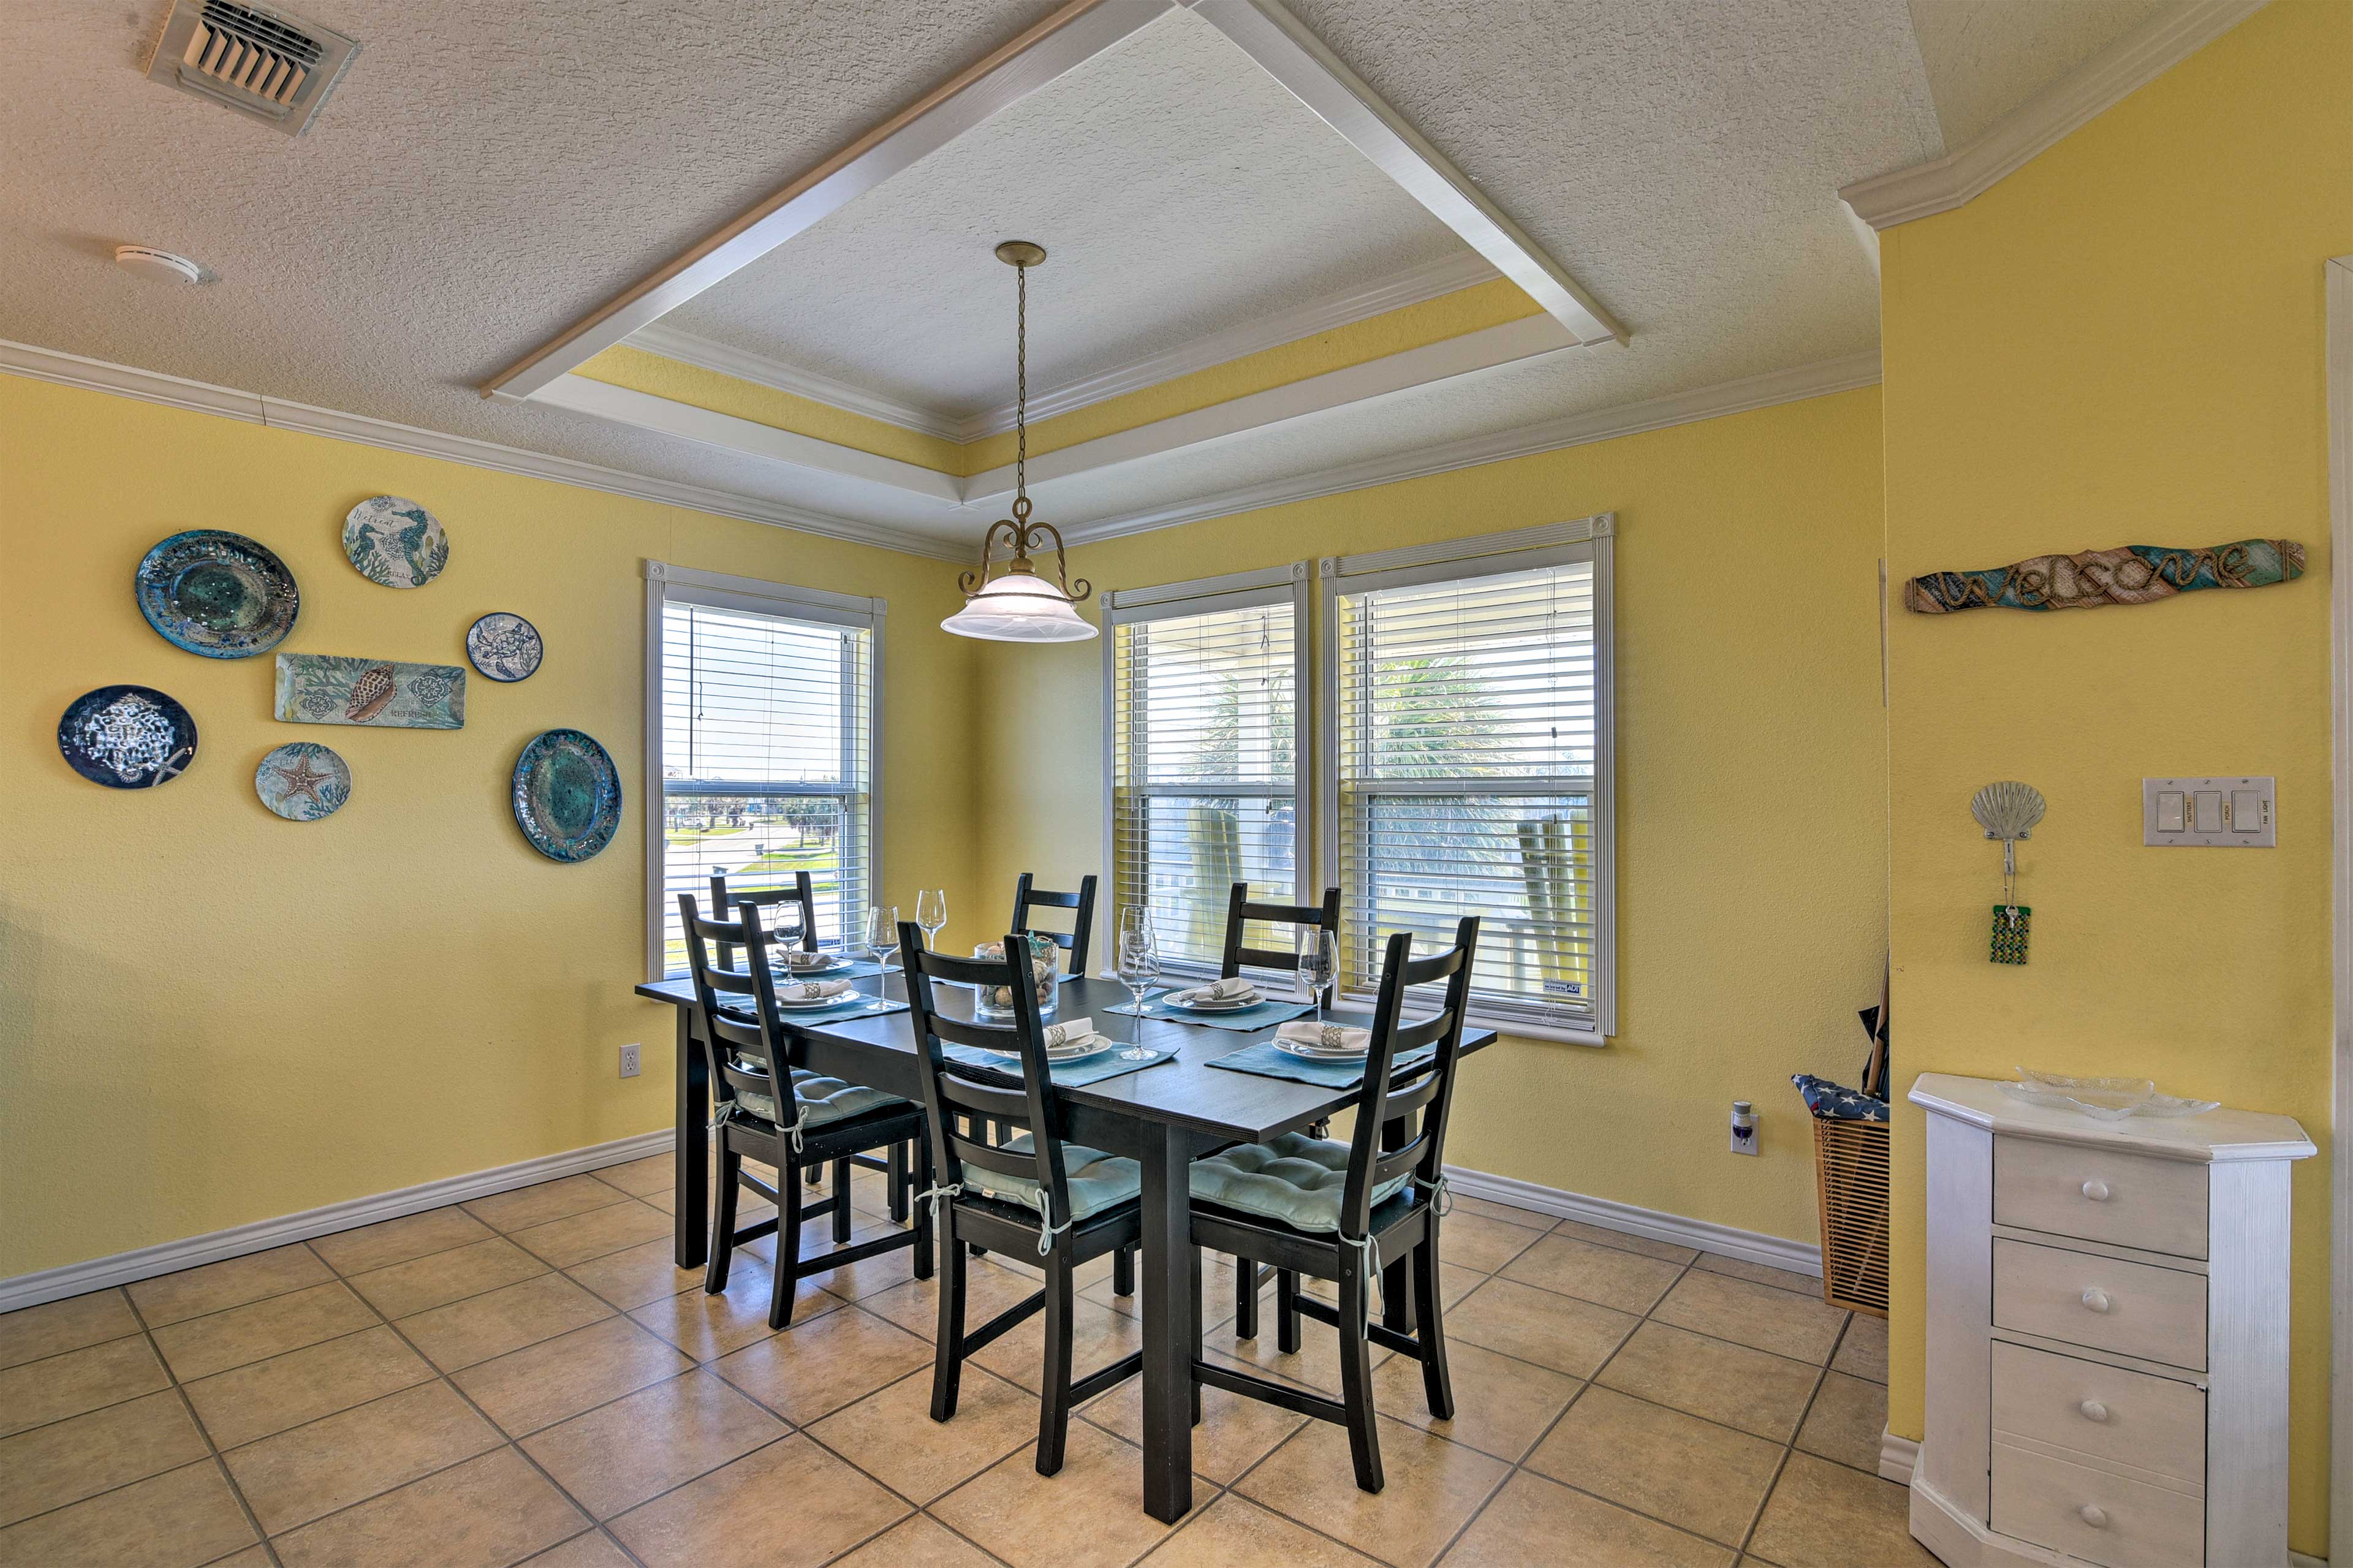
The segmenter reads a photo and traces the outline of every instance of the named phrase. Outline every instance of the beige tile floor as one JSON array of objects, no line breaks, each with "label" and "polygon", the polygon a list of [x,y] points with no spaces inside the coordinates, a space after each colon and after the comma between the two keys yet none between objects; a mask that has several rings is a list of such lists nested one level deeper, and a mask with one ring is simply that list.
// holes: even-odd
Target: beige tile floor
[{"label": "beige tile floor", "polygon": [[[1934,1563],[1904,1531],[1905,1491],[1873,1474],[1885,1406],[1885,1325],[1826,1307],[1803,1278],[1470,1199],[1447,1222],[1445,1292],[1459,1415],[1433,1423],[1411,1361],[1388,1357],[1376,1372],[1388,1489],[1357,1493],[1340,1430],[1210,1390],[1196,1444],[1197,1508],[1173,1530],[1139,1508],[1140,1391],[1132,1381],[1082,1409],[1057,1479],[1034,1474],[1038,1328],[1009,1334],[966,1370],[957,1419],[927,1419],[933,1292],[896,1253],[806,1282],[793,1328],[776,1336],[765,1325],[769,1243],[751,1248],[723,1297],[669,1262],[667,1160],[655,1158],[0,1317],[0,1566],[495,1568],[499,1565],[1031,1568],[1572,1564],[1581,1568],[1876,1568]],[[1234,1339],[1228,1269],[1210,1275],[1208,1352],[1324,1390],[1337,1386],[1331,1331],[1308,1321],[1302,1354],[1277,1353],[1270,1304],[1260,1340]],[[1077,1359],[1087,1369],[1135,1346],[1135,1302],[1112,1294],[1105,1259],[1084,1276]],[[1028,1293],[1020,1266],[993,1258],[974,1266],[976,1318]],[[853,1192],[861,1237],[885,1226],[879,1183],[861,1173]]]}]

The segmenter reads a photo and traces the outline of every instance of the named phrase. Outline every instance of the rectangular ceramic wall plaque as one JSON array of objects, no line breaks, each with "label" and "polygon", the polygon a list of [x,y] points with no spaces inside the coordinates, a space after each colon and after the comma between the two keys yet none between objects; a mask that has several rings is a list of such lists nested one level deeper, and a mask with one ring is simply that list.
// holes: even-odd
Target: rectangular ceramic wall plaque
[{"label": "rectangular ceramic wall plaque", "polygon": [[365,726],[455,730],[464,726],[466,672],[462,668],[343,657],[280,653],[276,656],[275,717],[281,721]]}]

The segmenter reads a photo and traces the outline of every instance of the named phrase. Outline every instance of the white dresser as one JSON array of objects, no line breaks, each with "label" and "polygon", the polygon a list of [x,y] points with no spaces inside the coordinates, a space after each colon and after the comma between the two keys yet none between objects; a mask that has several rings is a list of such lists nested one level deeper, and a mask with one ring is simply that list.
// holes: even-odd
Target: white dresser
[{"label": "white dresser", "polygon": [[2110,1121],[2035,1107],[2006,1094],[1995,1080],[1926,1074],[1908,1095],[1927,1114],[1926,1435],[1912,1484],[1911,1532],[1951,1567],[2078,1560],[2119,1568],[2281,1568],[2286,1563],[2291,1163],[2316,1152],[2293,1118],[2222,1109],[2190,1119]]}]

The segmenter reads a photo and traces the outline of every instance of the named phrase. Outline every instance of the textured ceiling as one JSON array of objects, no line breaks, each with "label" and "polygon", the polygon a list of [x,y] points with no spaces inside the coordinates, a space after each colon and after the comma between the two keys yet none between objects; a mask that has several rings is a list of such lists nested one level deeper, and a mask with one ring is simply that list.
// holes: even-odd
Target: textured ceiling
[{"label": "textured ceiling", "polygon": [[973,130],[663,319],[663,325],[959,417],[1007,401],[1011,394],[1014,277],[991,253],[998,239],[1029,237],[1047,245],[1050,259],[1030,278],[1032,375],[1048,386],[1094,374],[1248,321],[1470,249],[1208,22],[1180,9]]},{"label": "textured ceiling", "polygon": [[[904,516],[902,504],[795,470],[548,407],[480,400],[481,380],[1049,11],[1052,0],[299,0],[364,47],[309,135],[295,141],[142,77],[165,0],[16,0],[0,21],[0,336],[290,399],[946,534],[969,528],[969,515]],[[1890,0],[1296,0],[1299,16],[1633,331],[1631,346],[1570,352],[1057,485],[1065,520],[1116,514],[1367,455],[1839,356],[1876,342],[1874,279],[1831,194],[1843,183],[1935,156],[1955,139],[1936,106],[1979,117],[2017,104],[2147,14],[2128,0],[1970,0],[1965,27]],[[1113,261],[1080,268],[1081,233],[1037,232],[1071,291],[1039,322],[1040,358],[1134,330],[1183,331],[1187,301],[1118,297]],[[178,292],[113,268],[110,247],[132,240],[195,256],[220,281]],[[941,309],[942,291],[839,304],[846,332],[900,331]],[[1362,266],[1386,244],[1412,260],[1411,228],[1343,236],[1339,266]],[[1216,274],[1198,281],[1210,324],[1263,297]],[[1003,270],[984,251],[982,294],[1003,311]],[[1082,213],[1120,210],[1134,193],[1102,191]],[[1283,277],[1312,276],[1321,255],[1292,253]],[[1226,145],[1254,146],[1254,127],[1225,128]],[[1018,193],[1034,172],[999,172]]]},{"label": "textured ceiling", "polygon": [[1978,138],[2004,114],[2058,81],[2076,65],[2128,31],[2174,7],[2171,0],[1910,0],[1909,9],[1947,152]]}]

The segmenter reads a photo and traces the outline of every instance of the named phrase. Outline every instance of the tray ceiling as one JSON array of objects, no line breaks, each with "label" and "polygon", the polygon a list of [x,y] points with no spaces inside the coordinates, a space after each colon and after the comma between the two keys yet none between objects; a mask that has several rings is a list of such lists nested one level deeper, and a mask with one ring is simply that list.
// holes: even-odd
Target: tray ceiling
[{"label": "tray ceiling", "polygon": [[962,418],[1011,396],[1014,277],[991,253],[1000,238],[1036,237],[1050,253],[1030,279],[1032,387],[1084,378],[1219,331],[1472,251],[1210,24],[1187,10],[1176,10],[954,141],[663,318],[660,325]]}]

